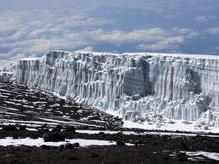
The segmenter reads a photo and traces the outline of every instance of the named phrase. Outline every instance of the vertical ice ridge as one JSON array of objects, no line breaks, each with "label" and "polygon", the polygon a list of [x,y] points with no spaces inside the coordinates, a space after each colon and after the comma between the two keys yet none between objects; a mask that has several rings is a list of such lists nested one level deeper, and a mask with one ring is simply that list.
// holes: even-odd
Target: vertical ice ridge
[{"label": "vertical ice ridge", "polygon": [[[42,58],[38,60],[20,60],[18,64],[16,75],[19,83],[20,83],[57,93],[61,95],[87,105],[99,108],[105,110],[116,110],[124,115],[130,110],[135,111],[143,118],[147,118],[151,113],[160,115],[167,118],[174,119],[180,119],[196,121],[202,117],[208,118],[208,123],[214,125],[218,125],[219,99],[219,59],[177,56],[146,54],[118,54],[96,53],[74,52],[51,51]],[[211,113],[205,117],[205,112]]]}]

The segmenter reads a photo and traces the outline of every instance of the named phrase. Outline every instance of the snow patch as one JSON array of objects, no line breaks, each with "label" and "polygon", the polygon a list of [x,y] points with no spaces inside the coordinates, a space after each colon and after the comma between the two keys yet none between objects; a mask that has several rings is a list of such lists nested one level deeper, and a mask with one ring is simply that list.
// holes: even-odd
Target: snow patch
[{"label": "snow patch", "polygon": [[[114,141],[101,140],[85,139],[66,139],[65,141],[61,142],[46,142],[42,139],[44,138],[32,139],[30,138],[14,139],[11,137],[6,137],[8,138],[0,139],[0,146],[20,146],[24,145],[25,146],[35,146],[39,147],[43,145],[52,146],[59,146],[64,145],[70,143],[72,144],[78,142],[81,147],[96,146],[103,146],[116,145],[116,142]],[[132,144],[131,144],[127,144],[125,145],[132,146]]]},{"label": "snow patch", "polygon": [[201,155],[202,155],[210,159],[219,161],[219,153],[211,152],[200,151],[194,152],[180,151],[182,153],[186,153],[186,156],[187,154],[190,158],[188,159],[193,160],[195,160],[195,157]]},{"label": "snow patch", "polygon": [[124,121],[123,127],[126,128],[135,128],[149,130],[159,130],[166,131],[183,131],[187,132],[202,133],[215,133],[215,134],[219,133],[219,128],[210,128],[207,130],[202,129],[198,129],[193,125],[196,123],[192,122],[185,122],[181,120],[174,120],[174,123],[166,123],[166,124],[162,126],[158,126],[155,124],[150,124],[147,122],[137,123],[139,122],[128,121],[124,120],[123,123]]}]

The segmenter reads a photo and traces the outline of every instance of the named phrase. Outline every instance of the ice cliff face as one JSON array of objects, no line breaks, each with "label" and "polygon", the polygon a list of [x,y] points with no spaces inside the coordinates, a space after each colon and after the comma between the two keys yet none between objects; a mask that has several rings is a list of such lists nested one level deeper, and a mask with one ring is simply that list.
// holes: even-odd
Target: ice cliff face
[{"label": "ice cliff face", "polygon": [[0,72],[0,82],[3,83],[10,83],[14,82],[16,78],[12,72]]},{"label": "ice cliff face", "polygon": [[19,60],[16,71],[17,80],[19,83],[57,93],[68,98],[87,105],[104,110],[114,110],[120,113],[127,118],[140,118],[152,121],[159,118],[180,119],[191,121],[201,120],[205,123],[212,126],[219,126],[219,58],[215,57],[184,56],[163,54],[152,54],[148,53],[142,54],[116,54],[98,53],[72,52],[52,51],[41,58],[37,59],[25,59]]}]

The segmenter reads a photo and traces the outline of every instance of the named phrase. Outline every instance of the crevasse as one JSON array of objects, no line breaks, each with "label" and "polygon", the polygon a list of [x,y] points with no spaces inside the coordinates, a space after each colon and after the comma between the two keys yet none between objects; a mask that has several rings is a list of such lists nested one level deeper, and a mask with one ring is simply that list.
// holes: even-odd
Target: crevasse
[{"label": "crevasse", "polygon": [[158,115],[166,118],[179,120],[196,121],[202,118],[208,125],[215,126],[219,126],[219,58],[215,57],[207,57],[183,55],[160,54],[146,53],[118,54],[87,52],[75,52],[51,51],[41,58],[35,59],[20,59],[16,67],[15,72],[18,82],[29,86],[57,93],[70,99],[89,106],[104,110],[111,110],[116,111],[125,117],[128,111],[136,111],[137,115],[142,118],[147,120],[153,115]]}]

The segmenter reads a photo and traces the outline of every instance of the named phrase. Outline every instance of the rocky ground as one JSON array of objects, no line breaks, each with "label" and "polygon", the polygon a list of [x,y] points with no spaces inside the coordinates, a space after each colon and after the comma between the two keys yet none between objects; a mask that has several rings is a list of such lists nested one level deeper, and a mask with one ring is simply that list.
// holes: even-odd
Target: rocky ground
[{"label": "rocky ground", "polygon": [[[199,151],[219,153],[219,139],[218,135],[205,136],[201,135],[162,135],[146,134],[147,131],[136,129],[121,128],[122,122],[121,120],[103,112],[66,101],[51,94],[37,90],[33,90],[23,86],[8,84],[0,84],[0,118],[1,122],[0,127],[0,163],[89,163],[178,163],[217,163],[219,162],[203,155],[190,155],[185,152],[194,152]],[[103,140],[115,142],[116,143],[108,146],[92,146],[84,147],[78,143],[67,143],[56,146],[50,146],[46,145],[36,146],[26,146],[22,145],[10,146],[10,144],[6,146],[1,145],[1,140],[7,137],[11,137],[15,139],[26,138],[36,139],[41,138],[46,142],[54,142],[52,143],[62,142],[70,139]],[[219,156],[214,155],[219,158]]]},{"label": "rocky ground", "polygon": [[113,116],[105,113],[98,110],[83,106],[60,98],[50,93],[38,90],[29,89],[28,87],[20,85],[10,84],[4,83],[0,83],[0,118],[2,123],[24,123],[31,126],[31,124],[38,125],[45,123],[49,124],[51,127],[55,124],[78,126],[82,127],[83,126],[108,128],[119,127],[122,123],[121,119],[113,117]]},{"label": "rocky ground", "polygon": [[[14,130],[8,131],[2,130],[0,135],[1,137],[12,136],[15,138],[22,137],[20,138],[27,137],[35,138],[42,137],[48,140],[53,141],[61,136],[68,139],[73,138],[107,140],[116,141],[116,145],[108,146],[99,146],[81,147],[77,144],[70,144],[54,147],[56,146],[43,146],[37,147],[21,146],[15,147],[9,146],[0,148],[0,157],[1,163],[87,163],[85,162],[94,163],[169,163],[218,163],[218,161],[212,160],[202,155],[196,155],[192,157],[188,156],[182,151],[187,151],[191,152],[199,150],[210,152],[219,152],[219,139],[217,138],[195,136],[197,137],[177,137],[169,136],[147,135],[125,135],[120,133],[114,134],[106,134],[102,133],[96,134],[83,134],[75,132],[40,132],[33,132],[22,130]],[[132,146],[128,146],[124,143],[132,143]]]}]

